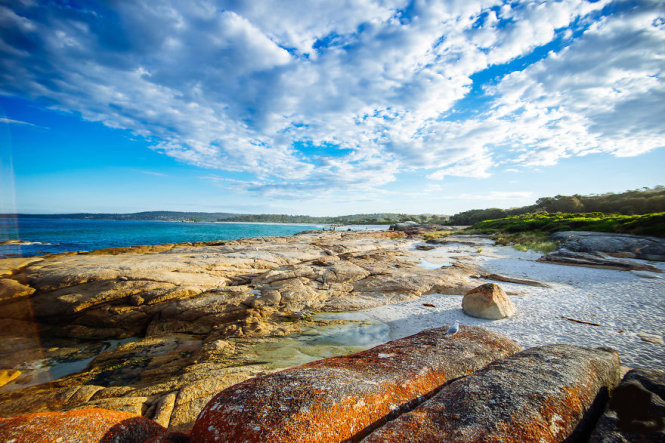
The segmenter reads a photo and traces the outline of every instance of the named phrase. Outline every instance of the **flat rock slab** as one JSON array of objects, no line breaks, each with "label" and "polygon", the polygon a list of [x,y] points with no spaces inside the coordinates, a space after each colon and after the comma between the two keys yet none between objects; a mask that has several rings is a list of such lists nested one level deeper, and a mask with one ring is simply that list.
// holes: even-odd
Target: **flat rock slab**
[{"label": "flat rock slab", "polygon": [[618,353],[607,349],[592,349],[569,345],[549,345],[529,349],[497,362],[469,376],[453,382],[446,386],[436,395],[415,409],[380,428],[366,438],[366,442],[439,441],[472,442],[484,441],[499,442],[521,442],[526,441],[559,442],[571,436],[588,433],[596,418],[600,415],[609,391],[620,382],[620,365]]},{"label": "flat rock slab", "polygon": [[75,411],[27,414],[5,419],[0,419],[0,441],[32,442],[56,441],[69,442],[73,441],[82,442],[142,442],[152,437],[163,434],[167,431],[156,423],[144,417],[125,412],[100,409],[84,409]]},{"label": "flat rock slab", "polygon": [[436,239],[429,240],[426,242],[431,244],[446,245],[454,245],[452,244],[476,247],[489,246],[494,244],[494,241],[490,239],[490,235],[449,235],[444,237]]},{"label": "flat rock slab", "polygon": [[652,273],[662,273],[663,271],[656,267],[649,265],[632,261],[607,258],[598,253],[574,252],[568,250],[562,249],[543,256],[538,259],[539,262],[577,266],[593,267],[607,269],[613,269],[625,271],[646,271]]},{"label": "flat rock slab", "polygon": [[264,328],[240,324],[252,316],[248,309],[264,309],[269,316],[276,312],[323,311],[336,312],[369,308],[434,292],[457,293],[471,289],[472,284],[466,280],[470,271],[456,267],[434,270],[415,267],[403,247],[412,242],[394,238],[395,232],[325,232],[318,231],[295,236],[256,238],[200,244],[160,245],[102,250],[84,254],[55,255],[33,260],[0,259],[0,332],[13,333],[5,324],[9,321],[37,321],[50,327],[49,336],[91,339],[121,339],[134,336],[185,333],[207,335],[222,324],[235,329],[227,335],[267,334],[276,316],[263,323]]},{"label": "flat rock slab", "polygon": [[299,442],[357,440],[404,409],[409,409],[433,393],[449,380],[472,373],[492,362],[517,352],[521,349],[517,343],[501,335],[475,327],[461,327],[456,335],[445,335],[447,328],[430,329],[412,336],[390,342],[365,351],[347,356],[328,358],[265,376],[251,379],[222,391],[209,402],[198,417],[191,434],[192,441],[244,441]]},{"label": "flat rock slab", "polygon": [[524,285],[536,287],[549,288],[550,286],[544,283],[537,281],[532,280],[515,278],[499,274],[493,273],[485,274],[472,275],[471,278],[475,278],[479,279],[495,281],[505,282]]},{"label": "flat rock slab", "polygon": [[665,239],[656,237],[638,236],[637,235],[596,232],[572,231],[563,231],[555,233],[550,236],[550,240],[560,242],[560,247],[577,252],[601,252],[611,254],[629,255],[634,258],[665,261]]}]

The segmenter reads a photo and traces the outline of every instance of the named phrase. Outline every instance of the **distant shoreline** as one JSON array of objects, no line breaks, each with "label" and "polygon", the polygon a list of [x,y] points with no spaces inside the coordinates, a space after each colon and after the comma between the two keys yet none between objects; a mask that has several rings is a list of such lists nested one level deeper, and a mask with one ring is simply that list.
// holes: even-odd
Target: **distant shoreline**
[{"label": "distant shoreline", "polygon": [[[332,231],[331,225],[318,223],[209,221],[194,222],[157,220],[124,220],[23,218],[0,219],[0,224],[3,228],[0,234],[0,258],[22,257],[84,251],[88,252],[102,249],[201,242],[238,240],[244,238],[290,236],[307,231]],[[378,231],[387,229],[386,225],[334,225],[337,231]]]},{"label": "distant shoreline", "polygon": [[46,220],[61,220],[84,221],[126,222],[149,222],[172,223],[203,224],[237,224],[260,225],[300,226],[311,226],[320,228],[334,226],[338,229],[342,229],[356,227],[370,227],[383,228],[387,229],[392,223],[378,224],[356,223],[346,223],[342,224],[334,223],[291,222],[264,222],[242,221],[226,221],[188,220],[172,220],[150,219],[125,219],[72,217],[68,218],[56,216],[52,218],[42,215],[27,215],[23,214],[19,215],[4,214],[0,214],[0,220],[5,219],[23,219]]}]

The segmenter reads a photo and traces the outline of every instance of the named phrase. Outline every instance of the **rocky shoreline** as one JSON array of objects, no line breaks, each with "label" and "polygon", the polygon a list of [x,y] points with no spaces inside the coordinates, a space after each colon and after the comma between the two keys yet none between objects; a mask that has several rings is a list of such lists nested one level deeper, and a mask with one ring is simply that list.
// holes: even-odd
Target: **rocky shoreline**
[{"label": "rocky shoreline", "polygon": [[[251,357],[256,343],[273,343],[305,329],[325,326],[332,322],[313,319],[310,312],[339,312],[379,306],[432,293],[462,293],[478,284],[468,277],[474,272],[460,265],[443,271],[425,269],[403,250],[409,242],[403,234],[387,232],[315,232],[286,237],[257,238],[214,243],[149,246],[0,261],[0,306],[1,327],[0,356],[6,368],[22,371],[10,391],[0,392],[0,416],[88,407],[101,407],[145,415],[172,429],[189,429],[201,408],[218,390],[275,368]],[[43,384],[16,389],[33,383],[37,372],[24,362],[39,362],[56,365],[94,357],[83,371]],[[99,354],[99,342],[122,339],[129,341]]]},{"label": "rocky shoreline", "polygon": [[[0,374],[0,416],[96,408],[122,411],[144,417],[171,431],[190,431],[203,407],[220,391],[249,379],[266,376],[290,365],[272,355],[294,337],[349,322],[341,318],[319,316],[312,313],[354,311],[407,302],[427,294],[465,294],[485,280],[536,288],[548,288],[547,283],[489,272],[462,254],[444,266],[422,262],[432,251],[414,252],[419,232],[331,232],[311,231],[288,237],[253,238],[234,241],[136,247],[72,254],[0,260],[0,353],[4,371]],[[304,362],[352,352],[354,347],[337,347],[304,356]],[[484,238],[449,239],[477,251],[489,241]],[[656,267],[645,274],[661,271]]]},{"label": "rocky shoreline", "polygon": [[518,344],[506,337],[475,327],[462,327],[451,334],[449,328],[432,329],[355,354],[330,358],[247,380],[223,390],[208,402],[196,419],[190,432],[168,431],[156,422],[138,414],[93,408],[64,412],[27,414],[0,420],[0,438],[4,441],[30,441],[55,440],[175,442],[242,441],[308,442],[333,441],[395,442],[410,441],[531,441],[550,442],[573,441],[662,441],[665,386],[665,370],[630,370],[621,381],[620,355],[610,348],[589,348],[567,345],[549,345],[522,350]]}]

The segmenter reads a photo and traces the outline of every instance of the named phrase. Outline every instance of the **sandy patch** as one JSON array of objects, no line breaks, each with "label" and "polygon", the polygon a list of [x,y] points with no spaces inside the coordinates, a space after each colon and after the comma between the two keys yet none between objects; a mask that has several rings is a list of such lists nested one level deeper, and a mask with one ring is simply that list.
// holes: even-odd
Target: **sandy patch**
[{"label": "sandy patch", "polygon": [[[501,274],[512,277],[539,281],[548,284],[548,289],[501,282],[497,283],[506,290],[518,294],[510,296],[519,311],[513,318],[495,321],[478,319],[465,315],[461,308],[462,295],[429,294],[417,299],[355,313],[381,325],[381,334],[377,334],[377,327],[367,330],[378,341],[392,340],[416,333],[424,329],[449,325],[458,319],[462,325],[480,326],[509,336],[525,347],[554,343],[565,343],[596,347],[607,346],[619,351],[624,365],[638,367],[662,367],[665,360],[665,345],[643,340],[639,334],[648,334],[665,338],[665,278],[648,278],[631,272],[540,263],[535,261],[541,254],[533,252],[521,252],[508,247],[492,246],[485,243],[482,247],[452,244],[428,251],[416,251],[411,244],[406,250],[421,264],[430,268],[436,264],[446,265],[457,262],[463,262],[481,267],[484,272]],[[595,326],[574,322],[561,317],[567,317],[601,325]],[[648,263],[664,270],[665,263]],[[362,327],[354,332],[362,335]],[[428,308],[424,303],[435,305]],[[479,285],[486,281],[478,280]]]}]

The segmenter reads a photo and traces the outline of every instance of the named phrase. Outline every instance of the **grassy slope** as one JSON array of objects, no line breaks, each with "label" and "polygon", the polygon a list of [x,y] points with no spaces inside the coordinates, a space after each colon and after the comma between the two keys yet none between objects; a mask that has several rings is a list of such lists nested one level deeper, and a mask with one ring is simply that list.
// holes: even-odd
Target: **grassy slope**
[{"label": "grassy slope", "polygon": [[499,232],[511,234],[528,232],[532,233],[537,232],[548,234],[559,231],[575,230],[620,233],[665,237],[665,212],[639,215],[630,215],[595,213],[570,214],[566,213],[542,213],[518,215],[494,220],[488,220],[477,223],[470,228],[475,231],[485,233],[495,233]]},{"label": "grassy slope", "polygon": [[665,237],[665,212],[638,215],[630,215],[595,213],[572,214],[566,213],[535,213],[511,216],[499,219],[482,221],[462,231],[438,231],[424,234],[425,240],[433,239],[457,233],[462,234],[492,234],[492,238],[499,244],[510,245],[519,250],[533,250],[543,253],[553,252],[557,245],[546,238],[553,232],[573,230],[624,233]]}]

